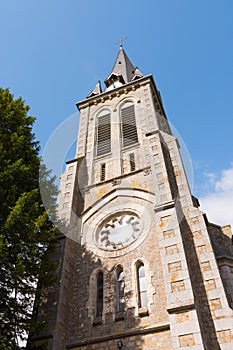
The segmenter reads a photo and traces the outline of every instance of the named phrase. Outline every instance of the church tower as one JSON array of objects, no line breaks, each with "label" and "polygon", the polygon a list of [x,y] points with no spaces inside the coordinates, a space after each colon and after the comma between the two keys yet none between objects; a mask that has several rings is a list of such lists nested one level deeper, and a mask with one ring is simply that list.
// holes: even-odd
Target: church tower
[{"label": "church tower", "polygon": [[147,350],[151,349],[174,350],[182,349],[205,350],[233,350],[233,255],[230,226],[221,227],[208,222],[206,215],[198,207],[198,201],[191,193],[180,154],[179,143],[170,128],[163,106],[160,94],[151,75],[144,76],[131,62],[121,45],[112,70],[105,80],[106,89],[102,91],[100,81],[85,99],[77,103],[80,114],[79,133],[75,158],[67,163],[67,167],[61,178],[61,187],[59,201],[59,214],[67,230],[57,249],[59,260],[56,285],[42,301],[39,317],[46,320],[47,326],[42,335],[31,340],[34,348],[47,344],[45,349],[102,350]]}]

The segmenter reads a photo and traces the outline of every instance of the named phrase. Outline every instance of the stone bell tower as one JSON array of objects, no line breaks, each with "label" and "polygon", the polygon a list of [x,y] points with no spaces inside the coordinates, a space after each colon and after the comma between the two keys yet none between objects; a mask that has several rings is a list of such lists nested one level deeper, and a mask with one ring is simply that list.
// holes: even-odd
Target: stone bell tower
[{"label": "stone bell tower", "polygon": [[76,103],[80,113],[80,122],[77,149],[74,160],[67,162],[67,167],[61,178],[61,187],[59,203],[59,213],[68,231],[58,246],[59,261],[56,287],[48,292],[41,306],[40,319],[47,318],[47,327],[43,334],[32,341],[34,348],[46,343],[47,349],[71,349],[75,350],[114,349],[146,350],[153,349],[173,350],[178,349],[208,350],[233,349],[233,259],[230,226],[221,227],[208,222],[206,215],[198,209],[198,201],[191,193],[180,154],[178,141],[171,131],[163,106],[160,94],[151,75],[143,76],[139,69],[132,64],[121,45],[112,70],[105,80],[106,89],[102,91],[100,81],[84,101]]}]

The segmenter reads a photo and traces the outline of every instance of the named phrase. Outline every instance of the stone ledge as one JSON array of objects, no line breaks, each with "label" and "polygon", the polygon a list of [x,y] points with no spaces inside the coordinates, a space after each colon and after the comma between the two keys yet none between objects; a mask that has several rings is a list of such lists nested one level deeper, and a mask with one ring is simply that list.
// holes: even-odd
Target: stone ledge
[{"label": "stone ledge", "polygon": [[51,333],[47,333],[49,334],[37,335],[39,336],[34,336],[28,339],[31,343],[35,343],[36,342],[48,340],[54,337],[53,336]]},{"label": "stone ledge", "polygon": [[167,310],[169,314],[179,313],[191,310],[194,310],[195,308],[195,304],[187,304],[189,305],[184,305],[171,308],[168,308]]},{"label": "stone ledge", "polygon": [[164,210],[174,208],[175,206],[175,202],[173,199],[172,201],[165,203],[161,205],[156,206],[154,209],[155,212],[159,212]]},{"label": "stone ledge", "polygon": [[78,162],[78,160],[84,157],[78,157],[80,158],[75,158],[71,160],[66,161],[66,164],[70,164],[76,162]]},{"label": "stone ledge", "polygon": [[134,175],[145,171],[151,169],[151,166],[147,166],[142,168],[134,170],[135,171],[130,172],[114,177],[111,178],[106,180],[95,183],[85,187],[86,188],[80,188],[80,190],[85,190],[94,188],[100,186],[102,186],[109,183],[114,182],[118,180],[121,180]]},{"label": "stone ledge", "polygon": [[154,130],[153,130],[145,134],[146,137],[148,137],[152,136],[156,134],[161,134],[161,131],[158,129]]},{"label": "stone ledge", "polygon": [[70,349],[87,345],[94,344],[101,342],[103,342],[116,339],[120,339],[124,337],[127,337],[141,335],[152,333],[161,332],[165,331],[170,330],[170,324],[166,323],[167,324],[158,324],[157,326],[145,328],[140,328],[125,332],[110,335],[106,336],[87,339],[85,339],[68,344],[67,343],[66,349]]}]

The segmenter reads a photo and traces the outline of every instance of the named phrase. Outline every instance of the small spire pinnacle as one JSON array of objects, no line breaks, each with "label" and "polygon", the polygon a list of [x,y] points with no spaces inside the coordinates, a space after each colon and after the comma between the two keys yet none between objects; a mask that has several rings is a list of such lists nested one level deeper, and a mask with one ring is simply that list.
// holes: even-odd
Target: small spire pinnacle
[{"label": "small spire pinnacle", "polygon": [[94,89],[90,92],[86,98],[89,98],[102,93],[102,90],[100,80],[99,80],[96,85]]}]

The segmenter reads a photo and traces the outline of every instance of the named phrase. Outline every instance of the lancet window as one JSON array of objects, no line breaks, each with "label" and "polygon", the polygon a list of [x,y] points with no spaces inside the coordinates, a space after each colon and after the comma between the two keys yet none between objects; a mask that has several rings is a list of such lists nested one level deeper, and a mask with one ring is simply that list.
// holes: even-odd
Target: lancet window
[{"label": "lancet window", "polygon": [[125,308],[125,304],[124,287],[124,273],[122,268],[119,268],[117,271],[117,288],[116,292],[117,296],[117,311],[119,312],[123,312]]},{"label": "lancet window", "polygon": [[101,317],[103,312],[103,284],[104,280],[103,277],[103,273],[101,271],[97,274],[96,279],[96,317]]},{"label": "lancet window", "polygon": [[138,296],[138,304],[139,308],[146,308],[147,306],[147,292],[146,281],[145,268],[143,263],[141,262],[140,261],[137,265],[137,278]]}]

